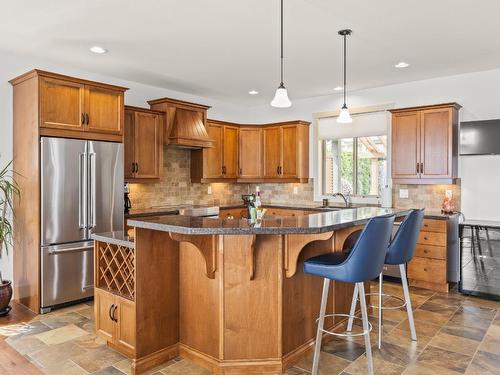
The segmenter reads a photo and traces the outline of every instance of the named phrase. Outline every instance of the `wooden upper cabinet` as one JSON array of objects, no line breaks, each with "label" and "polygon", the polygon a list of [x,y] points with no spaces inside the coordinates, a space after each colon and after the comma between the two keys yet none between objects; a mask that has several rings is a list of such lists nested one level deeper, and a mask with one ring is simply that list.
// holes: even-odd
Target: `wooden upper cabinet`
[{"label": "wooden upper cabinet", "polygon": [[452,146],[453,129],[452,122],[452,108],[441,108],[439,109],[422,110],[421,115],[421,178],[449,178],[453,177],[452,170],[453,153]]},{"label": "wooden upper cabinet", "polygon": [[83,108],[85,88],[83,84],[75,82],[45,77],[41,77],[39,82],[40,92],[40,126],[45,128],[83,130],[85,121]]},{"label": "wooden upper cabinet", "polygon": [[214,141],[214,148],[208,148],[202,151],[203,155],[203,178],[223,178],[223,148],[224,126],[219,124],[214,123],[209,121],[207,124],[207,132],[210,138]]},{"label": "wooden upper cabinet", "polygon": [[163,150],[162,137],[163,113],[141,108],[127,106],[125,110],[124,158],[124,164],[125,178],[130,181],[134,179],[156,179],[160,178],[162,165],[162,154]]},{"label": "wooden upper cabinet", "polygon": [[420,111],[395,113],[392,120],[392,178],[419,178],[420,148]]},{"label": "wooden upper cabinet", "polygon": [[122,134],[123,122],[123,108],[124,97],[122,92],[101,87],[86,85],[85,90],[85,105],[86,129],[91,132]]},{"label": "wooden upper cabinet", "polygon": [[236,178],[238,175],[238,127],[232,126],[224,126],[223,141],[223,176],[227,178]]},{"label": "wooden upper cabinet", "polygon": [[392,110],[392,177],[396,183],[425,184],[454,183],[458,175],[458,112],[461,106],[456,103],[448,103],[439,105]]},{"label": "wooden upper cabinet", "polygon": [[299,148],[297,142],[298,134],[298,127],[294,125],[290,126],[282,126],[282,149],[281,176],[285,178],[290,177],[292,178],[298,176],[298,156]]},{"label": "wooden upper cabinet", "polygon": [[128,89],[121,87],[38,70],[34,70],[10,81],[14,85],[20,85],[31,80],[38,80],[38,85],[31,86],[32,95],[38,96],[39,116],[38,121],[41,136],[46,136],[123,142],[124,108],[124,92]]},{"label": "wooden upper cabinet", "polygon": [[264,173],[264,178],[280,178],[280,169],[282,158],[282,134],[281,127],[275,127],[263,128],[264,159],[263,161]]},{"label": "wooden upper cabinet", "polygon": [[263,130],[262,128],[253,126],[254,127],[241,127],[239,130],[239,177],[241,178],[258,179],[262,177],[262,136]]}]

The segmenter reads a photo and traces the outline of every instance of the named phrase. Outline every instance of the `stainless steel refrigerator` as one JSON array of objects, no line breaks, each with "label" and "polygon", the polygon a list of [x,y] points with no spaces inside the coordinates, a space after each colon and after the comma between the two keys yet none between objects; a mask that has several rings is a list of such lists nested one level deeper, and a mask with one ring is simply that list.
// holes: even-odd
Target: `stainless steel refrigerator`
[{"label": "stainless steel refrigerator", "polygon": [[53,306],[83,299],[93,295],[93,243],[90,238],[91,234],[123,230],[124,195],[123,146],[117,143],[58,138],[41,137],[41,283],[41,313],[48,312]]}]

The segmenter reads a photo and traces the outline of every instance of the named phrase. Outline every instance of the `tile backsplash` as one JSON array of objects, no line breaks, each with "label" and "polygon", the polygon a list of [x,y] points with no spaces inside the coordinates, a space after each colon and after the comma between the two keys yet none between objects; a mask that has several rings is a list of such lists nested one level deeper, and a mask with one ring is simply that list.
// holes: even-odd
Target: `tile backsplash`
[{"label": "tile backsplash", "polygon": [[[406,185],[394,184],[392,192],[393,196],[393,206],[399,208],[425,208],[429,211],[441,211],[441,206],[447,190],[452,190],[454,205],[455,206],[454,211],[460,211],[461,193],[461,188],[459,183],[451,185]],[[400,198],[400,189],[408,189],[408,198]]]},{"label": "tile backsplash", "polygon": [[[189,150],[170,147],[165,147],[163,171],[160,181],[156,183],[138,184],[130,184],[130,198],[134,209],[148,208],[156,206],[165,206],[185,204],[196,204],[209,205],[213,204],[223,206],[242,203],[241,195],[255,192],[256,186],[260,186],[262,201],[266,203],[281,203],[293,201],[294,204],[309,203],[313,202],[313,185],[312,180],[307,183],[268,183],[264,184],[220,183],[192,183],[190,177],[190,158],[191,154]],[[212,189],[212,194],[208,194],[209,185]],[[297,194],[294,194],[294,187],[297,187]]]}]

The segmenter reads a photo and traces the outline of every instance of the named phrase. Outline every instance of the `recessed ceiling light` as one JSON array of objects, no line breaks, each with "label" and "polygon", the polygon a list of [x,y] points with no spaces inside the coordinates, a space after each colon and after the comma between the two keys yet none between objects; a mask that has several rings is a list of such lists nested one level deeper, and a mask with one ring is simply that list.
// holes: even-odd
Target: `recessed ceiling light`
[{"label": "recessed ceiling light", "polygon": [[406,62],[402,61],[398,63],[394,66],[397,68],[406,68],[410,66],[410,64]]},{"label": "recessed ceiling light", "polygon": [[250,90],[248,93],[251,95],[257,95],[259,92],[255,90]]},{"label": "recessed ceiling light", "polygon": [[338,86],[333,89],[335,91],[342,91],[343,89],[343,87],[342,86]]},{"label": "recessed ceiling light", "polygon": [[91,52],[98,54],[104,54],[108,52],[108,50],[100,46],[92,46],[90,49]]}]

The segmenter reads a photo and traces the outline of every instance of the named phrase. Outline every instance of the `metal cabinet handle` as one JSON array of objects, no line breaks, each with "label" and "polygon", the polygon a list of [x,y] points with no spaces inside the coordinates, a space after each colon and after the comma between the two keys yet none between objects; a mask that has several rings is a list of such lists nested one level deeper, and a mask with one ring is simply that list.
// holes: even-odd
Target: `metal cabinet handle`
[{"label": "metal cabinet handle", "polygon": [[108,313],[109,317],[113,322],[114,320],[112,311],[115,306],[116,305],[112,304],[109,309]]},{"label": "metal cabinet handle", "polygon": [[84,125],[85,123],[85,115],[83,112],[81,115],[81,124]]},{"label": "metal cabinet handle", "polygon": [[424,249],[424,253],[427,254],[430,252],[426,249]]},{"label": "metal cabinet handle", "polygon": [[421,163],[420,164],[420,173],[424,173],[424,166],[423,162]]},{"label": "metal cabinet handle", "polygon": [[424,237],[424,240],[428,240],[428,237]]},{"label": "metal cabinet handle", "polygon": [[416,165],[416,172],[418,175],[419,171],[420,163],[417,162]]},{"label": "metal cabinet handle", "polygon": [[86,113],[85,112],[86,124],[89,125],[89,115]]},{"label": "metal cabinet handle", "polygon": [[136,169],[135,173],[138,173],[139,171],[139,166],[137,162],[135,163],[136,165]]},{"label": "metal cabinet handle", "polygon": [[242,173],[242,169],[240,166],[239,171],[240,176]]},{"label": "metal cabinet handle", "polygon": [[280,168],[281,167],[277,166],[277,173],[279,176],[280,172]]},{"label": "metal cabinet handle", "polygon": [[115,315],[118,308],[118,307],[119,306],[115,305],[113,310],[112,313],[113,320],[114,322],[118,322],[118,319],[116,317],[116,315]]}]

